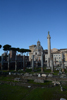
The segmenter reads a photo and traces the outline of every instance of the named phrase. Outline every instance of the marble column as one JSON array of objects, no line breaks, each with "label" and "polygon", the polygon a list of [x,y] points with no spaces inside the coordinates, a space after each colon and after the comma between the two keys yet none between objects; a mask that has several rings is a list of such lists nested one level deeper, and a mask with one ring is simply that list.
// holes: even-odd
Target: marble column
[{"label": "marble column", "polygon": [[21,70],[22,68],[22,57],[21,59]]},{"label": "marble column", "polygon": [[50,68],[50,58],[48,58],[47,61],[47,67]]},{"label": "marble column", "polygon": [[38,68],[38,60],[36,58],[36,68]]},{"label": "marble column", "polygon": [[3,70],[3,56],[1,56],[1,70]]},{"label": "marble column", "polygon": [[48,43],[48,56],[47,67],[49,68],[50,67],[50,63],[51,51],[51,45],[50,40],[51,38],[48,31],[48,37],[47,35]]},{"label": "marble column", "polygon": [[32,71],[34,71],[34,55],[32,55]]},{"label": "marble column", "polygon": [[15,71],[17,71],[17,55],[15,55]]},{"label": "marble column", "polygon": [[54,72],[53,60],[53,55],[51,55],[50,63],[51,71],[52,72]]},{"label": "marble column", "polygon": [[41,52],[41,72],[43,72],[43,52]]},{"label": "marble column", "polygon": [[56,67],[56,58],[54,58],[54,67]]},{"label": "marble column", "polygon": [[63,73],[64,71],[64,54],[62,52],[62,64],[61,67]]},{"label": "marble column", "polygon": [[25,72],[25,55],[23,55],[23,69]]},{"label": "marble column", "polygon": [[8,69],[9,71],[10,59],[10,54],[8,54]]}]

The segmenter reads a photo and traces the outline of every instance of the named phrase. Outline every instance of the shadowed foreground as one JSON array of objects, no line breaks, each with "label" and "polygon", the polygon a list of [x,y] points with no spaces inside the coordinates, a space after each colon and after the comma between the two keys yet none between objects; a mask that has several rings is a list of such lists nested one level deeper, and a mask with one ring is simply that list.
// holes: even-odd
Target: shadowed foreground
[{"label": "shadowed foreground", "polygon": [[64,86],[66,90],[62,92],[60,90],[60,86],[52,87],[48,88],[50,87],[41,88],[43,87],[33,87],[29,88],[20,86],[16,86],[5,84],[0,84],[0,100],[15,100],[13,99],[18,100],[60,100],[60,98],[66,98],[67,100],[67,86]]}]

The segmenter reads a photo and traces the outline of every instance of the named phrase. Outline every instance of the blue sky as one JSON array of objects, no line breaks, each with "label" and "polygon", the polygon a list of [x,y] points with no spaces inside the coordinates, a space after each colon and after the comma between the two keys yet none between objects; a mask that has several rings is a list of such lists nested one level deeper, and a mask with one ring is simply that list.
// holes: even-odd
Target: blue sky
[{"label": "blue sky", "polygon": [[[30,45],[37,44],[38,39],[40,41],[43,48],[43,49],[47,49],[48,47],[47,43],[47,39],[48,31],[50,31],[51,41],[51,49],[54,48],[60,49],[63,48],[67,48],[67,0],[0,0],[0,43],[2,46],[6,44],[9,44],[13,47],[26,48],[28,49]],[[0,55],[4,52],[1,48],[0,50]]]}]

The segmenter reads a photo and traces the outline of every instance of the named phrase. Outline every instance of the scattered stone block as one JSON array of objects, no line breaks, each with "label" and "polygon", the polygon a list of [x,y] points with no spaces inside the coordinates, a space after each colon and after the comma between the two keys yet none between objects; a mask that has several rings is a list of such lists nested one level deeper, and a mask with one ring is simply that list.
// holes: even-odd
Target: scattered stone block
[{"label": "scattered stone block", "polygon": [[21,75],[21,73],[17,73],[17,75]]},{"label": "scattered stone block", "polygon": [[59,69],[59,75],[62,74],[62,73]]},{"label": "scattered stone block", "polygon": [[37,76],[37,73],[33,73],[34,76]]},{"label": "scattered stone block", "polygon": [[35,79],[34,82],[39,83],[44,83],[44,80],[42,79]]},{"label": "scattered stone block", "polygon": [[29,81],[27,79],[23,79],[22,82],[25,83]]},{"label": "scattered stone block", "polygon": [[51,82],[55,85],[53,86],[60,85],[60,82],[58,81],[53,81]]},{"label": "scattered stone block", "polygon": [[60,100],[67,100],[64,98],[60,98]]},{"label": "scattered stone block", "polygon": [[11,75],[11,72],[9,72],[9,75]]},{"label": "scattered stone block", "polygon": [[14,81],[20,81],[20,78],[15,78]]},{"label": "scattered stone block", "polygon": [[24,76],[30,76],[30,74],[29,73],[25,73]]},{"label": "scattered stone block", "polygon": [[16,75],[16,73],[12,73],[12,75]]},{"label": "scattered stone block", "polygon": [[27,67],[27,69],[32,69],[32,67]]},{"label": "scattered stone block", "polygon": [[31,86],[28,86],[28,88],[31,88]]},{"label": "scattered stone block", "polygon": [[52,69],[50,67],[46,67],[46,69]]},{"label": "scattered stone block", "polygon": [[40,73],[39,75],[38,73],[38,77],[41,77]]},{"label": "scattered stone block", "polygon": [[40,76],[44,77],[47,77],[47,74],[43,74]]},{"label": "scattered stone block", "polygon": [[48,77],[53,77],[53,74],[48,74]]},{"label": "scattered stone block", "polygon": [[63,74],[59,77],[62,78],[67,78],[66,74]]},{"label": "scattered stone block", "polygon": [[23,75],[23,73],[20,73],[20,75]]},{"label": "scattered stone block", "polygon": [[32,76],[32,74],[29,74],[29,76]]},{"label": "scattered stone block", "polygon": [[63,91],[63,88],[61,86],[61,91]]}]

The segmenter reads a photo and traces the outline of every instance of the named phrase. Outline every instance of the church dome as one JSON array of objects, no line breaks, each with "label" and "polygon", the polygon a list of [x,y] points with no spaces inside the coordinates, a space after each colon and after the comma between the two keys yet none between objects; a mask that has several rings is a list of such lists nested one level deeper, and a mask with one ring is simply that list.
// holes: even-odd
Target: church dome
[{"label": "church dome", "polygon": [[40,43],[39,39],[37,42],[38,43]]},{"label": "church dome", "polygon": [[37,45],[34,50],[34,54],[40,56],[42,51],[43,51],[43,49],[41,45],[40,46],[40,41],[37,41]]}]

